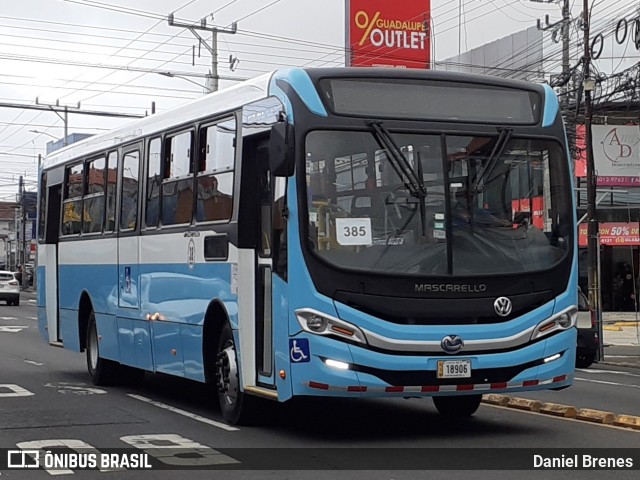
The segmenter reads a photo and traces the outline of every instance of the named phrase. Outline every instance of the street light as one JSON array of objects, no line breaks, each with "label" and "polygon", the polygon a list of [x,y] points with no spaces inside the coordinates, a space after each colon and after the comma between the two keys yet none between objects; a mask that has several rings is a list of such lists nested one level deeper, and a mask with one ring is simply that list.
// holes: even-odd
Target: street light
[{"label": "street light", "polygon": [[38,134],[42,134],[50,136],[52,138],[57,141],[60,140],[60,139],[51,134],[47,132],[41,131],[34,129],[30,130],[29,131],[29,132]]},{"label": "street light", "polygon": [[203,89],[206,90],[206,93],[211,93],[211,91],[208,87],[204,86],[193,80],[184,76],[177,75],[171,72],[156,72],[163,76],[165,76],[171,78],[179,78],[187,81],[194,84]]}]

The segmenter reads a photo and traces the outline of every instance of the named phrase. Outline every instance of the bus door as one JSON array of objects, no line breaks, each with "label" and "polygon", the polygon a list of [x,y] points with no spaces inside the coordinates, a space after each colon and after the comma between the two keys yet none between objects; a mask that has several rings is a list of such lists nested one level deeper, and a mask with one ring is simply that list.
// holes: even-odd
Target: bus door
[{"label": "bus door", "polygon": [[139,249],[138,220],[139,210],[138,199],[140,174],[140,163],[141,151],[140,144],[124,148],[122,152],[122,168],[118,171],[121,178],[119,230],[118,243],[118,304],[119,308],[139,309]]},{"label": "bus door", "polygon": [[58,272],[58,242],[60,231],[60,225],[62,205],[62,188],[64,180],[64,168],[59,168],[42,174],[40,192],[41,197],[39,232],[38,264],[40,271],[44,270],[44,279],[38,277],[38,281],[44,281],[38,284],[38,307],[44,306],[44,313],[46,317],[46,327],[50,344],[55,345],[61,342],[60,334]]}]

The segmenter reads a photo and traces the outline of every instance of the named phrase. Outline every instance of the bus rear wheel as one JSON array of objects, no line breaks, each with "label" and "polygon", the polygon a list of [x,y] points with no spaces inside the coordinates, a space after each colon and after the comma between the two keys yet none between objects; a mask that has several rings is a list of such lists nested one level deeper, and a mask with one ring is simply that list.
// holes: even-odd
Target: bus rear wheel
[{"label": "bus rear wheel", "polygon": [[463,396],[443,396],[433,397],[434,404],[439,413],[446,416],[455,417],[467,417],[472,415],[477,411],[482,399],[482,395],[467,395]]},{"label": "bus rear wheel", "polygon": [[240,377],[237,359],[237,351],[235,347],[232,331],[227,323],[221,331],[215,365],[217,393],[222,415],[229,424],[236,425],[245,425],[255,422],[257,411],[256,405],[257,399],[242,392],[240,388]]},{"label": "bus rear wheel", "polygon": [[94,312],[90,312],[88,323],[86,343],[86,353],[87,367],[93,383],[100,386],[114,384],[117,378],[119,370],[119,365],[115,362],[101,358],[99,351],[99,346],[96,322]]}]

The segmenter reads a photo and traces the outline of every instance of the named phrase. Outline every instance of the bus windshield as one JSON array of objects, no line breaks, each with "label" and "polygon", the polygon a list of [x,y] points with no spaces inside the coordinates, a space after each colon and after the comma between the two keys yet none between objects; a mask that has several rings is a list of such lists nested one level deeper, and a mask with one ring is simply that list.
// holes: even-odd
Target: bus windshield
[{"label": "bus windshield", "polygon": [[320,258],[336,267],[382,274],[467,276],[532,272],[550,268],[565,256],[571,243],[572,212],[566,157],[559,143],[547,139],[516,138],[504,130],[497,136],[391,133],[389,141],[381,141],[373,128],[371,132],[337,131],[313,131],[306,137],[306,169],[308,236],[312,248]]}]

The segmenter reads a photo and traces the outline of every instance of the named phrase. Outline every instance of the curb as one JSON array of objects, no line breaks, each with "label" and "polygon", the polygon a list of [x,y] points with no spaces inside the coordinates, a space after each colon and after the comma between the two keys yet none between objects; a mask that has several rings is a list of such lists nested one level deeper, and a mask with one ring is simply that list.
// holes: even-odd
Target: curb
[{"label": "curb", "polygon": [[586,421],[605,424],[613,424],[616,417],[612,412],[608,412],[585,408],[578,410],[576,419]]},{"label": "curb", "polygon": [[614,421],[614,425],[633,429],[640,430],[640,417],[638,417],[627,415],[619,415]]},{"label": "curb", "polygon": [[620,326],[614,326],[616,325],[610,326],[612,325],[605,325],[607,326],[603,326],[603,330],[608,331],[623,331],[623,328]]},{"label": "curb", "polygon": [[606,425],[632,429],[640,431],[640,416],[626,415],[586,408],[577,409],[573,406],[551,403],[545,403],[535,400],[496,394],[483,395],[482,403],[491,405],[495,405],[511,409],[528,411],[547,415]]}]

